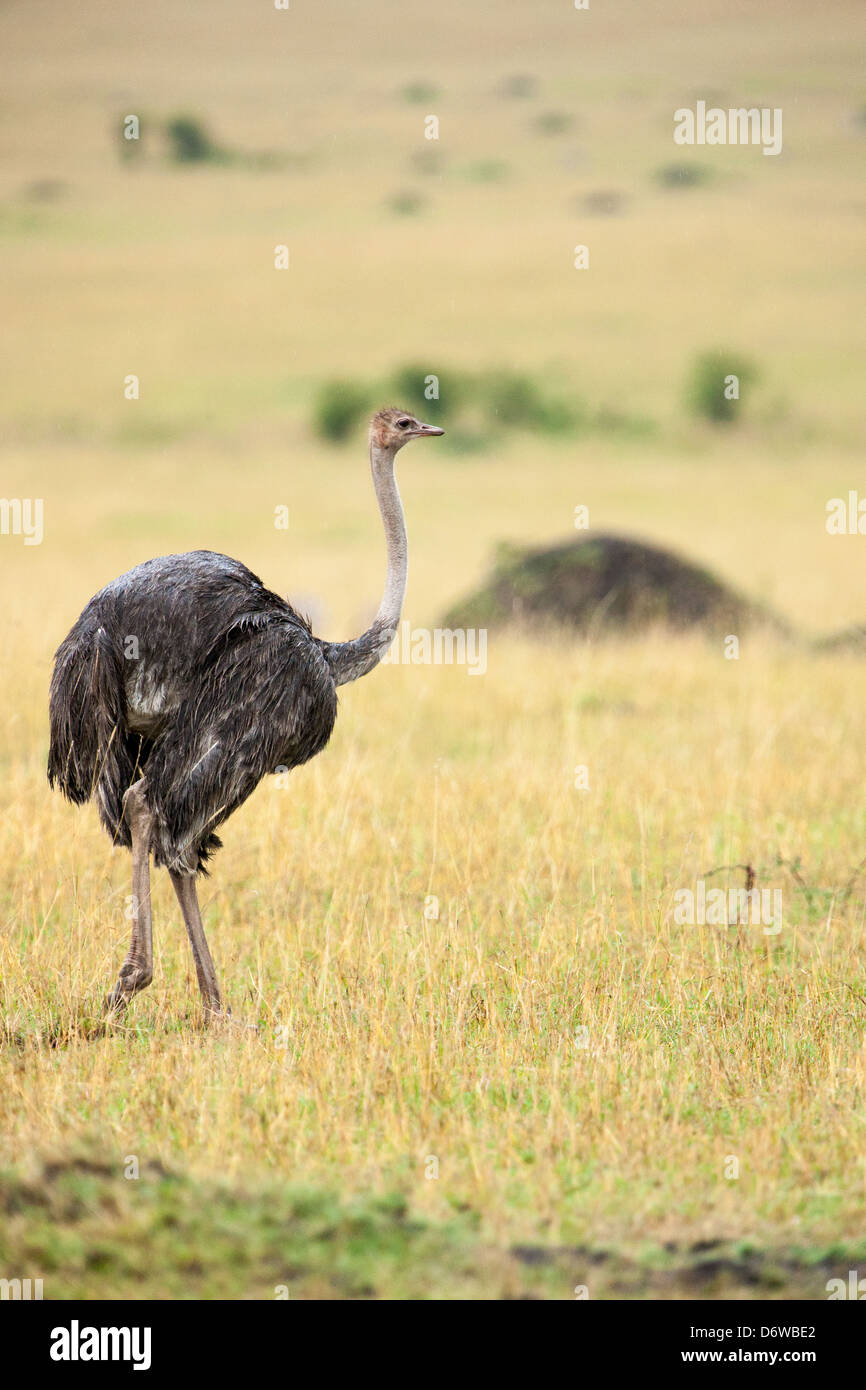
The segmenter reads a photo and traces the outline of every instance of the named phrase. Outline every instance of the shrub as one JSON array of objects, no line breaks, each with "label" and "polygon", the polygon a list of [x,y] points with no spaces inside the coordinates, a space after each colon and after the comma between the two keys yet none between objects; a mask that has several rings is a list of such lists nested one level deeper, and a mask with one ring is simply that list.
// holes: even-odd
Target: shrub
[{"label": "shrub", "polygon": [[435,99],[440,93],[440,89],[431,83],[423,81],[415,81],[406,85],[402,90],[403,99],[412,104],[428,103]]},{"label": "shrub", "polygon": [[528,425],[534,423],[540,404],[540,400],[536,387],[530,378],[515,372],[495,371],[488,374],[485,379],[485,393],[489,412],[499,422],[506,425]]},{"label": "shrub", "polygon": [[704,166],[686,163],[682,164],[676,163],[667,165],[658,169],[655,174],[655,180],[665,188],[682,189],[697,187],[705,184],[709,181],[710,173]]},{"label": "shrub", "polygon": [[[572,432],[586,422],[583,408],[566,396],[539,388],[533,377],[505,369],[490,370],[479,374],[448,368],[444,370],[434,363],[409,362],[395,369],[387,379],[366,383],[336,379],[322,384],[314,403],[313,424],[318,436],[336,442],[344,442],[365,414],[379,405],[389,405],[411,411],[423,420],[447,427],[448,447],[468,453],[486,447],[492,434],[505,427],[556,433]],[[428,397],[431,375],[438,379],[438,397]]]},{"label": "shrub", "polygon": [[509,165],[501,159],[484,159],[475,162],[466,168],[466,176],[470,181],[481,183],[499,182],[506,178],[509,172]]},{"label": "shrub", "polygon": [[425,199],[418,193],[410,189],[397,190],[387,200],[387,205],[392,212],[400,216],[414,215],[420,212],[425,203]]},{"label": "shrub", "polygon": [[688,380],[686,397],[688,406],[692,413],[714,423],[732,423],[741,408],[743,386],[755,384],[757,373],[752,363],[735,353],[714,350],[702,353],[695,360]]},{"label": "shrub", "polygon": [[576,409],[566,401],[545,395],[530,377],[511,371],[493,371],[484,378],[483,389],[489,414],[496,422],[505,426],[540,429],[546,432],[562,432],[574,427],[578,418]]},{"label": "shrub", "polygon": [[166,132],[170,145],[171,158],[176,162],[184,163],[216,161],[224,158],[223,152],[215,145],[203,124],[194,116],[180,115],[171,119],[166,126]]},{"label": "shrub", "polygon": [[579,205],[582,211],[590,215],[611,216],[619,215],[624,211],[627,204],[627,200],[624,194],[618,190],[612,189],[595,189],[584,195]]},{"label": "shrub", "polygon": [[427,148],[416,151],[412,156],[412,165],[415,172],[426,177],[440,175],[443,169],[444,161],[440,151],[433,148]]},{"label": "shrub", "polygon": [[315,405],[314,414],[314,426],[319,436],[334,442],[342,442],[348,437],[370,406],[369,391],[355,383],[344,381],[330,381],[321,386]]},{"label": "shrub", "polygon": [[561,134],[570,129],[573,124],[573,119],[570,114],[562,111],[548,111],[538,115],[533,125],[537,132],[543,135],[554,135]]},{"label": "shrub", "polygon": [[[415,414],[431,423],[442,423],[447,419],[451,419],[465,400],[471,385],[461,374],[451,370],[442,372],[425,365],[410,363],[396,370],[389,385],[395,404],[412,410]],[[437,376],[439,397],[429,398],[426,394],[428,379],[432,375]]]},{"label": "shrub", "polygon": [[500,87],[500,93],[503,97],[513,99],[531,99],[537,94],[538,84],[534,76],[524,73],[516,73],[504,79]]}]

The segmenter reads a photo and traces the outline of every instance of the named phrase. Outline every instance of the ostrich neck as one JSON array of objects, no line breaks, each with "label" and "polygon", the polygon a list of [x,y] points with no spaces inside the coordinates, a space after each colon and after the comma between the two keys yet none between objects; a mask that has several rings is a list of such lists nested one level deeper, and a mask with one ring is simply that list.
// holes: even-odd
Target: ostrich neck
[{"label": "ostrich neck", "polygon": [[396,629],[401,617],[408,575],[408,544],[403,509],[396,480],[394,462],[394,451],[384,450],[374,443],[369,451],[374,486],[385,533],[387,557],[387,570],[385,587],[382,600],[374,622],[382,629]]},{"label": "ostrich neck", "polygon": [[336,685],[348,683],[368,673],[379,663],[390,645],[400,620],[406,587],[408,570],[408,548],[403,509],[396,481],[394,463],[396,451],[383,448],[371,440],[370,461],[375,492],[381,515],[386,539],[387,569],[385,588],[378,611],[370,628],[358,638],[342,643],[319,642]]}]

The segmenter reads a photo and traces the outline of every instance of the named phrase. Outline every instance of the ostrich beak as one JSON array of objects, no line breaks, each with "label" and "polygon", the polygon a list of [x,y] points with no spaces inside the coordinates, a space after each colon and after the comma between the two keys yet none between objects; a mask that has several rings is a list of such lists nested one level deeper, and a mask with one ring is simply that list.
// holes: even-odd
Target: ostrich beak
[{"label": "ostrich beak", "polygon": [[434,425],[419,422],[418,428],[416,432],[418,437],[427,436],[440,436],[444,434],[444,430]]}]

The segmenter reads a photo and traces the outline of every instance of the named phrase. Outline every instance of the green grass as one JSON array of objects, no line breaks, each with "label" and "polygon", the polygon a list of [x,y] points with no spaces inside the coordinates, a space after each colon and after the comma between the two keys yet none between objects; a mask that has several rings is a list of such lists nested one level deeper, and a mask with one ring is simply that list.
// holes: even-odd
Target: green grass
[{"label": "green grass", "polygon": [[747,1242],[698,1242],[686,1248],[645,1244],[631,1255],[605,1248],[585,1249],[538,1244],[499,1248],[484,1244],[478,1212],[463,1210],[435,1223],[412,1212],[400,1192],[342,1201],[332,1193],[286,1185],[233,1186],[221,1181],[197,1182],[154,1163],[133,1177],[128,1155],[120,1168],[93,1154],[49,1162],[32,1175],[0,1173],[0,1267],[12,1277],[42,1279],[46,1299],[359,1299],[697,1297],[823,1298],[829,1278],[844,1278],[866,1255],[863,1242],[840,1242],[827,1249],[762,1250]]}]

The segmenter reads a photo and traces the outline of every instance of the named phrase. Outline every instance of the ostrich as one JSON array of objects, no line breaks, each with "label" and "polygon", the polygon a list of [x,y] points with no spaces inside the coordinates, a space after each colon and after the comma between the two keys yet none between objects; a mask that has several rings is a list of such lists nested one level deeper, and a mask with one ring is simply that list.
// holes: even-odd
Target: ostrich
[{"label": "ostrich", "polygon": [[196,878],[221,842],[214,832],[269,773],[305,763],[324,748],[333,730],[337,707],[336,687],[364,676],[380,662],[399,623],[407,579],[407,542],[403,511],[395,477],[395,455],[408,441],[445,432],[393,407],[375,414],[369,430],[370,465],[386,538],[387,576],[382,601],[370,628],[357,639],[334,644],[313,636],[308,622],[239,561],[205,550],[151,559],[120,576],[93,597],[56,653],[50,692],[49,783],[78,805],[96,796],[101,821],[114,841],[132,850],[132,942],[105,1007],[119,1010],[152,980],[152,928],[149,863],[167,868],[185,921],[206,1014],[222,1014],[221,996],[198,905]]}]

